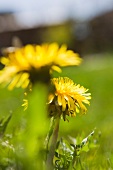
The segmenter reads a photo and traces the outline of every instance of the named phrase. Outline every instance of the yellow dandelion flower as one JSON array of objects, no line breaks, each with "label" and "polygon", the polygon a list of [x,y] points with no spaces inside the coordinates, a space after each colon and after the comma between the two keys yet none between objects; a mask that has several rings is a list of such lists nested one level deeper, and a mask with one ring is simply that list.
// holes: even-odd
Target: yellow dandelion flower
[{"label": "yellow dandelion flower", "polygon": [[63,44],[60,48],[57,43],[50,43],[52,44],[32,45],[27,45],[24,47],[15,50],[7,54],[7,56],[1,58],[1,63],[5,65],[5,67],[0,72],[0,83],[2,83],[6,85],[9,84],[9,89],[13,89],[15,87],[21,87],[25,88],[28,87],[29,83],[32,82],[33,83],[37,81],[46,82],[48,83],[50,80],[50,71],[52,70],[61,71],[59,67],[66,66],[75,65],[79,65],[81,62],[79,55],[70,50],[67,50],[66,46],[64,45]]},{"label": "yellow dandelion flower", "polygon": [[64,120],[66,119],[66,115],[71,116],[76,116],[76,112],[77,113],[81,112],[79,113],[85,114],[87,110],[87,109],[84,104],[90,104],[89,99],[91,99],[91,94],[89,93],[85,93],[89,90],[87,89],[86,89],[82,86],[74,84],[74,82],[70,79],[66,77],[61,77],[59,78],[54,78],[52,79],[52,83],[55,87],[55,91],[54,95],[52,92],[49,96],[49,107],[50,115],[58,115],[58,114],[63,116]]}]

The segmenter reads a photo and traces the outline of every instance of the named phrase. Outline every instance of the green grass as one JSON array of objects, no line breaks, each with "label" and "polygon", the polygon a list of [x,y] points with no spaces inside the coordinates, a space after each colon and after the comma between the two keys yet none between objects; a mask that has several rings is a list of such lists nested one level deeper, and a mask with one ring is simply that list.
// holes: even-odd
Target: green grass
[{"label": "green grass", "polygon": [[[86,164],[93,170],[98,169],[102,170],[106,169],[113,168],[113,112],[113,59],[112,55],[105,54],[102,56],[91,56],[84,58],[83,63],[78,67],[72,67],[64,68],[60,76],[66,76],[72,79],[76,83],[82,85],[87,88],[88,88],[92,95],[91,103],[88,107],[88,111],[87,114],[82,116],[80,115],[74,118],[69,118],[69,122],[61,120],[60,124],[60,128],[59,137],[63,136],[64,137],[71,136],[76,138],[76,136],[87,136],[90,132],[96,128],[96,133],[101,132],[100,146],[96,152],[90,152],[83,154],[83,158]],[[12,91],[8,91],[5,87],[4,89],[0,89],[0,118],[5,117],[10,113],[14,113],[11,121],[9,127],[16,126],[16,122],[18,122],[18,117],[20,117],[19,112],[23,109],[19,106],[22,104],[23,96],[23,90],[19,89],[16,89]],[[59,76],[56,73],[55,76]]]},{"label": "green grass", "polygon": [[[76,135],[82,136],[82,132],[83,133],[87,136],[92,130],[96,128],[96,133],[101,131],[100,146],[98,151],[96,154],[96,164],[100,164],[104,165],[102,169],[107,169],[110,160],[110,168],[112,167],[113,168],[113,119],[113,57],[109,55],[106,55],[103,57],[96,56],[85,58],[81,66],[77,67],[73,67],[63,69],[62,75],[67,76],[74,80],[75,83],[82,85],[87,88],[88,88],[92,95],[90,106],[88,107],[88,111],[86,115],[82,116],[78,116],[74,118],[69,118],[69,122],[65,122],[61,121],[60,134],[62,136],[70,135],[74,137],[78,136]],[[94,158],[90,160],[93,164]]]},{"label": "green grass", "polygon": [[[70,126],[74,126],[74,130],[77,127],[77,132],[80,127],[80,131],[82,129],[87,130],[90,128],[91,129],[95,127],[99,128],[101,130],[105,129],[103,130],[105,131],[109,129],[104,126],[108,124],[110,129],[110,122],[112,125],[112,121],[113,105],[112,106],[113,101],[113,59],[109,58],[94,58],[92,59],[86,58],[82,64],[82,65],[78,67],[68,68],[63,69],[62,77],[63,76],[67,76],[74,80],[75,83],[82,85],[87,88],[88,88],[92,95],[92,98],[90,102],[91,103],[89,107],[88,106],[88,111],[86,115],[81,117],[81,116],[76,117],[75,120],[72,119],[74,118],[71,118],[70,122],[72,122],[72,125]],[[73,123],[73,121],[77,122],[75,123]],[[76,125],[74,124],[77,124],[77,126]]]}]

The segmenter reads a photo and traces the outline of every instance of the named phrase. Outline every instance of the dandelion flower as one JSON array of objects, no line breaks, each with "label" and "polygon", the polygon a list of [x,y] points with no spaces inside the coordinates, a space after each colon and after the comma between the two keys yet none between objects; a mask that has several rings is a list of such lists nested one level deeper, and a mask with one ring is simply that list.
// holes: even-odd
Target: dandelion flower
[{"label": "dandelion flower", "polygon": [[[70,116],[72,117],[76,116],[76,112],[77,113],[85,114],[87,110],[85,104],[90,104],[89,99],[91,99],[91,94],[86,92],[89,90],[87,88],[86,90],[83,86],[77,85],[70,79],[66,77],[58,77],[60,78],[55,78],[51,79],[51,85],[54,85],[55,89],[51,91],[55,91],[53,92],[51,92],[48,96],[48,104],[49,112],[50,116],[61,116],[59,115],[63,116],[64,120],[66,120],[66,116]],[[26,97],[24,100],[23,98],[23,103],[22,105],[24,108],[25,111],[28,107],[28,100]],[[25,92],[25,96],[27,96],[27,94],[29,93]],[[32,91],[30,88],[29,92]]]},{"label": "dandelion flower", "polygon": [[67,49],[65,45],[62,45],[60,48],[57,43],[50,43],[52,44],[32,45],[27,45],[24,47],[12,51],[5,56],[1,58],[1,63],[4,64],[4,68],[0,71],[0,85],[1,83],[7,85],[8,85],[9,89],[13,89],[15,87],[19,87],[26,88],[31,83],[33,83],[37,81],[46,82],[48,83],[50,80],[50,71],[52,70],[61,71],[60,68],[61,67],[65,66],[78,65],[81,63],[81,59],[78,54],[73,52],[73,51]]},{"label": "dandelion flower", "polygon": [[59,116],[62,115],[65,121],[67,115],[70,116],[76,116],[76,112],[77,113],[85,114],[87,110],[86,106],[83,104],[90,104],[89,99],[91,99],[91,94],[86,92],[89,90],[87,88],[86,90],[83,86],[77,85],[70,79],[66,77],[61,77],[57,78],[54,78],[52,79],[52,83],[55,87],[55,92],[50,94],[49,97],[49,108],[50,116],[54,116],[59,114]]}]

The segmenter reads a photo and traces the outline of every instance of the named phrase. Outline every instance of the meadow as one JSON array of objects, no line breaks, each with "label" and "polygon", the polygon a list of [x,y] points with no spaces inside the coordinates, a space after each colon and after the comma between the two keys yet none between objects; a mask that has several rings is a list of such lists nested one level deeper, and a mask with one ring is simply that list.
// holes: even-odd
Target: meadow
[{"label": "meadow", "polygon": [[[104,54],[98,55],[94,54],[83,58],[82,64],[78,67],[68,67],[61,69],[63,70],[60,76],[66,76],[72,79],[76,83],[82,85],[88,89],[92,96],[92,98],[90,102],[90,106],[87,106],[88,110],[86,115],[78,115],[75,117],[68,118],[70,122],[61,120],[60,122],[59,139],[62,137],[67,139],[70,136],[74,138],[79,137],[79,139],[84,138],[94,130],[95,130],[94,137],[99,135],[98,142],[98,147],[92,149],[88,152],[82,153],[81,158],[83,164],[85,169],[90,170],[113,170],[113,58],[112,54]],[[15,132],[15,128],[21,115],[20,113],[23,109],[21,106],[23,101],[22,101],[24,97],[22,89],[15,89],[12,91],[8,91],[7,88],[0,88],[0,119],[9,115],[12,114],[12,117],[7,127],[6,132],[11,133],[12,126]],[[59,76],[58,74],[54,73],[54,76]],[[0,157],[4,156],[0,152]]]},{"label": "meadow", "polygon": [[63,70],[63,75],[64,75],[68,76],[74,80],[74,82],[82,84],[84,87],[88,88],[92,95],[91,103],[89,107],[88,106],[88,111],[86,115],[82,116],[78,116],[70,119],[69,123],[67,122],[62,122],[61,125],[61,136],[65,133],[74,137],[78,136],[77,135],[81,136],[84,134],[87,136],[92,130],[96,129],[94,133],[100,133],[101,135],[99,141],[99,147],[95,154],[94,149],[89,157],[88,155],[89,153],[85,154],[84,158],[87,163],[90,164],[89,169],[100,169],[104,170],[113,168],[113,134],[113,96],[113,60],[112,55],[108,54],[104,54],[102,55],[94,55],[84,59],[83,63],[77,68],[67,68]]}]

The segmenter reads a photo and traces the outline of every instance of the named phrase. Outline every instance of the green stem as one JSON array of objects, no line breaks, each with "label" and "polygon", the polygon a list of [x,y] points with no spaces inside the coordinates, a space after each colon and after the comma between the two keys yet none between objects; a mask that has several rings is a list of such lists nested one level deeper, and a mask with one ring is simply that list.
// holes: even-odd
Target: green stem
[{"label": "green stem", "polygon": [[53,160],[55,152],[56,145],[58,136],[59,127],[60,117],[57,117],[55,120],[54,126],[53,133],[50,146],[49,151],[47,158],[46,165],[46,170],[49,170],[47,169],[52,170],[53,170]]},{"label": "green stem", "polygon": [[[50,139],[53,133],[53,131],[55,123],[55,119],[56,118],[52,117],[50,122],[50,126],[49,131],[46,137],[45,142],[45,150],[48,152],[49,149],[48,148]],[[47,157],[46,158],[47,160]]]},{"label": "green stem", "polygon": [[82,165],[80,157],[78,157],[77,162],[78,165],[80,165],[81,170],[85,170],[84,169]]}]

